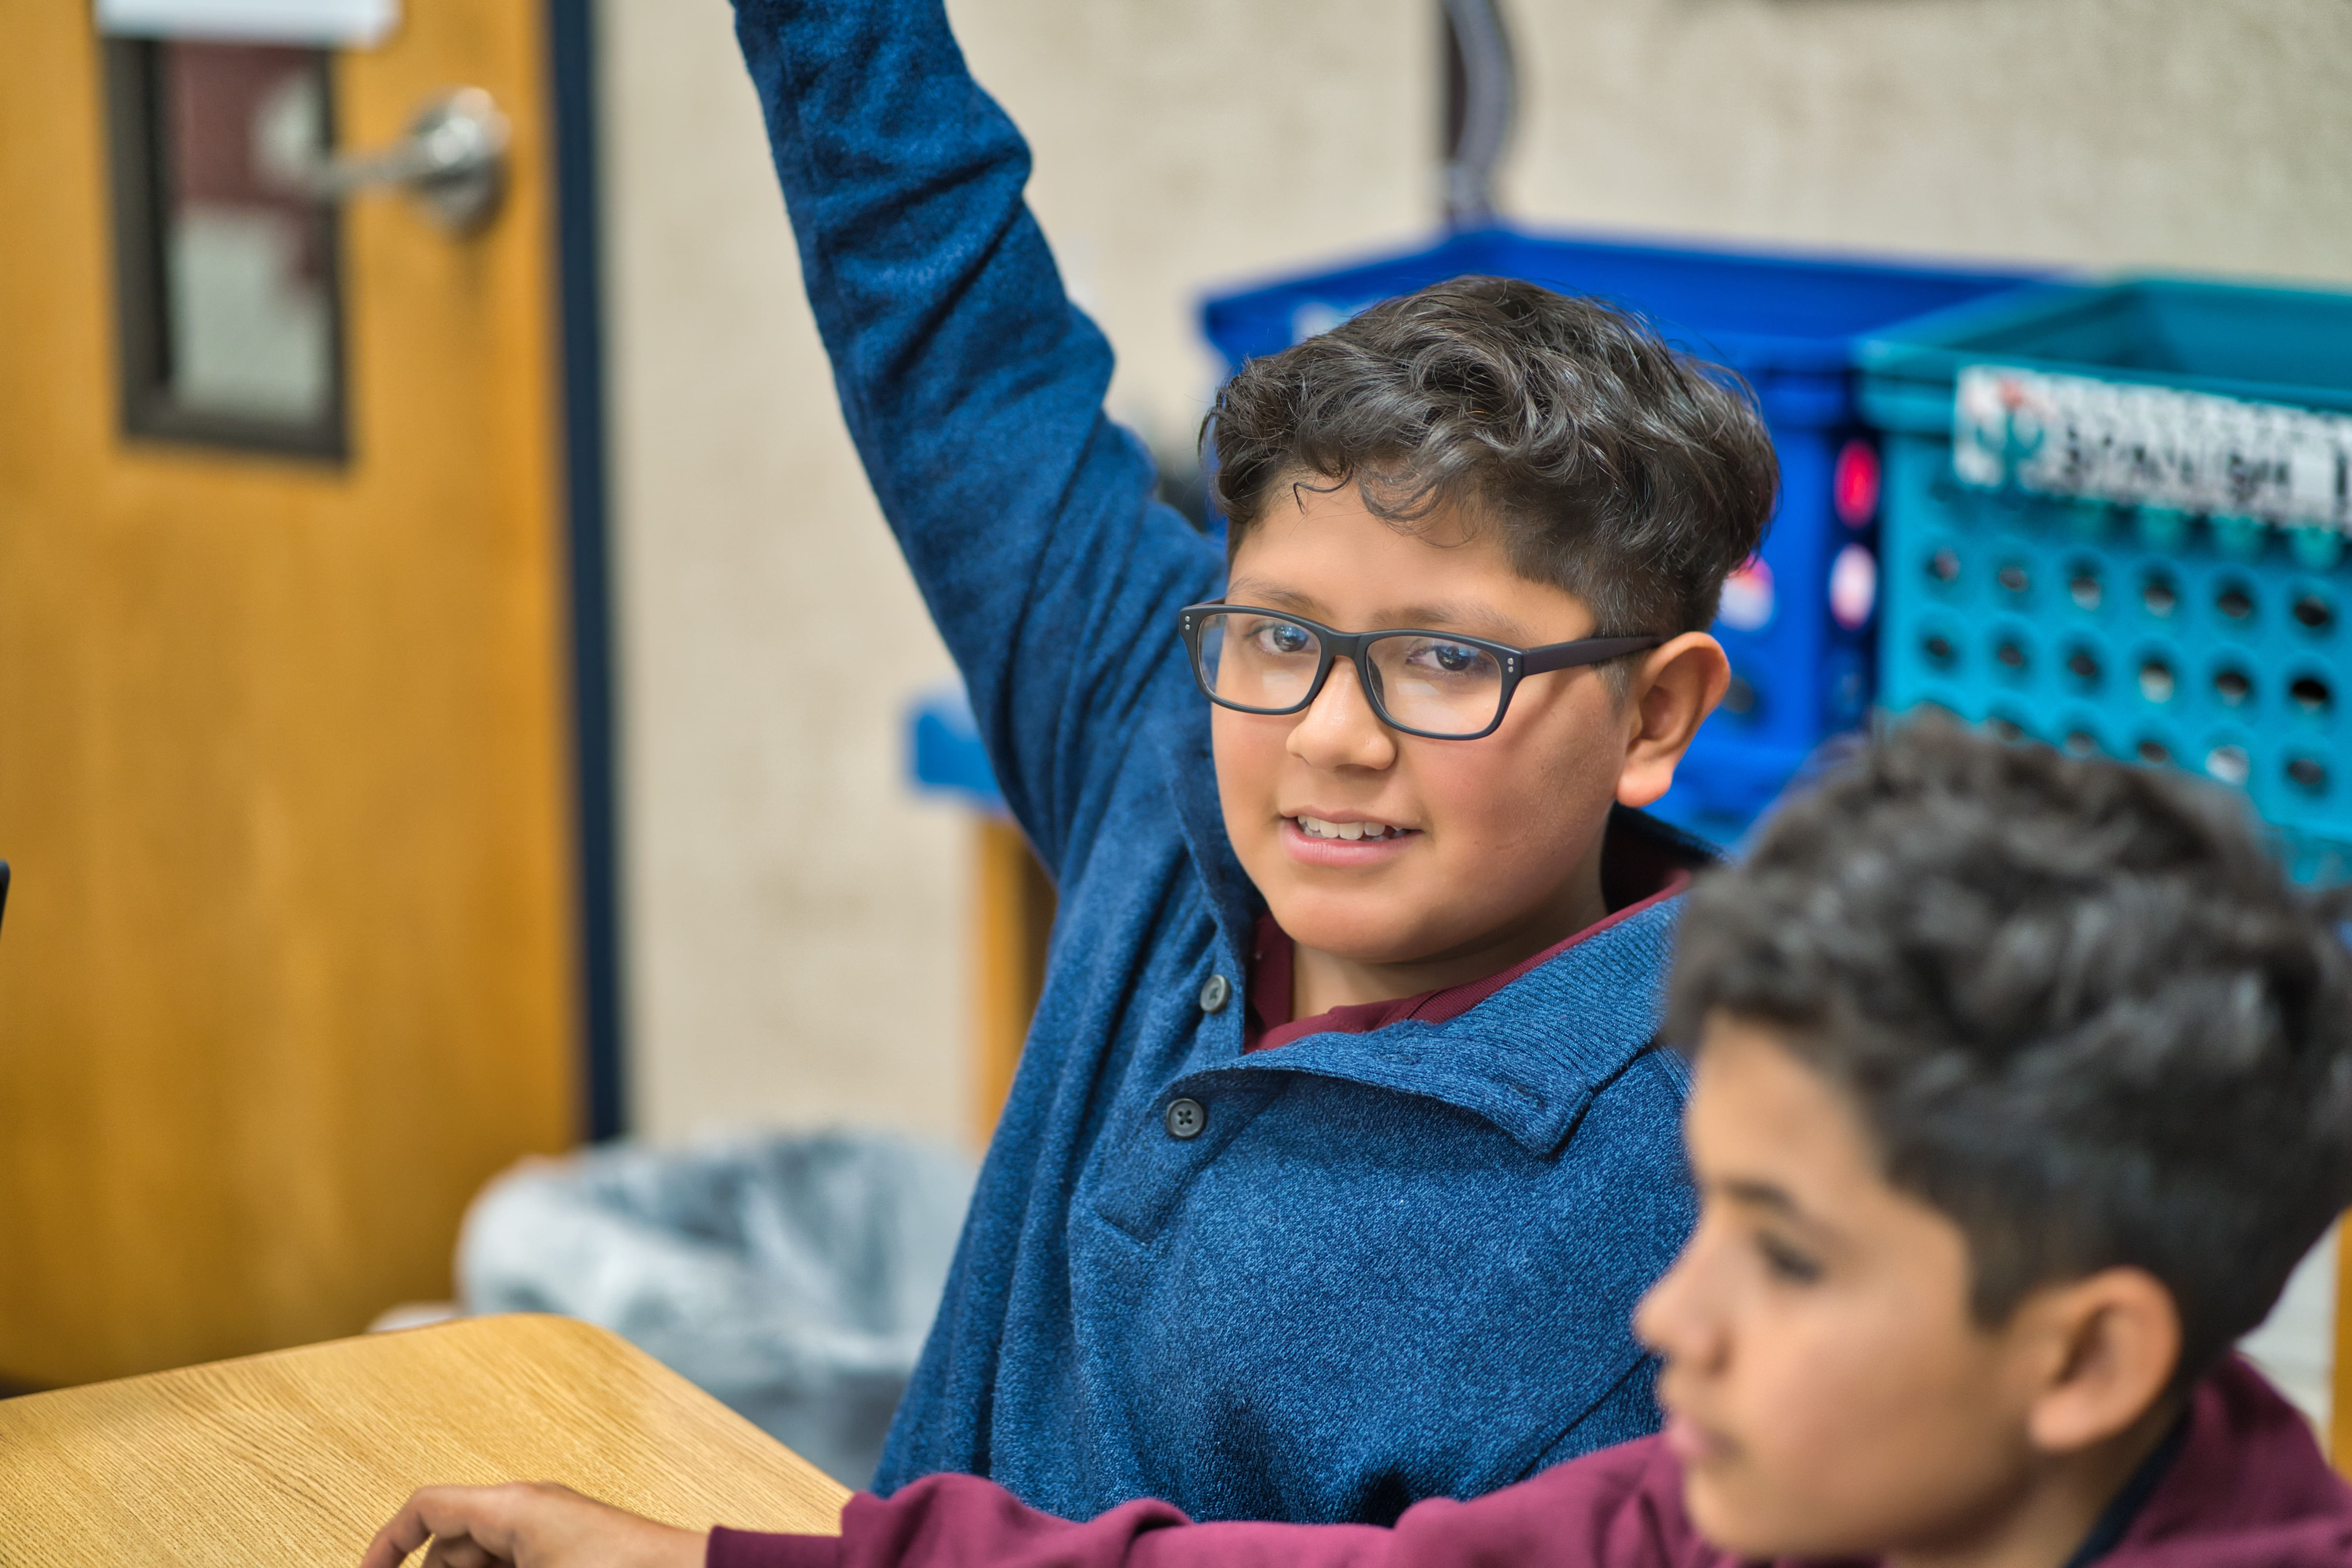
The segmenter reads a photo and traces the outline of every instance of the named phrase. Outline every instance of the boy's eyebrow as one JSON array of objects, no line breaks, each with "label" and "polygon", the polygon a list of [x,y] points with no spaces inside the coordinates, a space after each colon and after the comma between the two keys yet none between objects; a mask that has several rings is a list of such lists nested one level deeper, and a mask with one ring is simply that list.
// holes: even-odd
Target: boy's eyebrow
[{"label": "boy's eyebrow", "polygon": [[1785,1188],[1766,1180],[1748,1178],[1726,1178],[1706,1184],[1716,1192],[1735,1201],[1769,1209],[1791,1218],[1804,1218],[1803,1211]]},{"label": "boy's eyebrow", "polygon": [[1525,646],[1536,640],[1522,625],[1508,616],[1487,606],[1458,606],[1439,604],[1401,607],[1385,613],[1385,624],[1394,626],[1441,629],[1451,627],[1475,628],[1480,635],[1489,636],[1498,640]]},{"label": "boy's eyebrow", "polygon": [[[1475,627],[1496,640],[1531,646],[1534,639],[1516,619],[1486,606],[1464,606],[1437,604],[1395,607],[1380,612],[1373,625],[1360,629]],[[1257,583],[1244,576],[1227,584],[1226,602],[1256,603],[1269,608],[1285,610],[1320,620],[1321,603],[1309,595]]]},{"label": "boy's eyebrow", "polygon": [[1229,581],[1221,602],[1232,604],[1258,604],[1265,607],[1287,610],[1317,618],[1307,613],[1320,608],[1319,602],[1309,595],[1269,584],[1261,584],[1252,578],[1243,577]]},{"label": "boy's eyebrow", "polygon": [[1787,1188],[1773,1181],[1758,1177],[1726,1177],[1702,1181],[1702,1186],[1708,1197],[1762,1211],[1801,1233],[1813,1243],[1834,1246],[1841,1236],[1837,1226],[1803,1205]]}]

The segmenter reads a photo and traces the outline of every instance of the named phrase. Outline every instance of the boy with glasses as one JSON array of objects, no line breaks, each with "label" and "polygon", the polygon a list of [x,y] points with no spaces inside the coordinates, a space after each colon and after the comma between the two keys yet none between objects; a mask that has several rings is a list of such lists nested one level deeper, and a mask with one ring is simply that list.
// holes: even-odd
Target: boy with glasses
[{"label": "boy with glasses", "polygon": [[1511,281],[1465,279],[1390,304],[1236,375],[1211,418],[1225,550],[1156,503],[1146,454],[1101,412],[1110,353],[1066,296],[1023,196],[1026,149],[965,69],[937,0],[739,0],[738,19],[851,435],[967,687],[1004,796],[1061,892],[1045,990],[934,1327],[877,1477],[885,1491],[942,1469],[994,1477],[1031,1504],[1082,1518],[1149,1495],[1206,1517],[1389,1521],[1423,1497],[1474,1495],[1655,1426],[1652,1363],[1626,1329],[1632,1303],[1674,1257],[1693,1213],[1675,1131],[1687,1078],[1653,1039],[1682,885],[1705,851],[1633,810],[1657,798],[1729,676],[1708,626],[1722,578],[1758,546],[1776,481],[1769,438],[1745,394],[1617,310]]},{"label": "boy with glasses", "polygon": [[553,1488],[438,1489],[419,1494],[380,1538],[362,1568],[393,1568],[398,1552],[439,1531],[452,1563],[629,1563],[643,1568],[1716,1568],[1828,1562],[1919,1568],[2333,1568],[2352,1562],[2352,1491],[2327,1468],[2303,1418],[2228,1348],[2266,1313],[2295,1263],[2352,1195],[2352,966],[2337,926],[2347,900],[2299,894],[2264,858],[2237,805],[2174,775],[1921,726],[1879,745],[1770,822],[1748,862],[1700,884],[1675,973],[1674,1037],[1696,1043],[1686,1141],[1704,1201],[1696,1234],[1638,1311],[1638,1331],[1664,1358],[1667,1432],[1571,1461],[1481,1500],[1418,1504],[1393,1527],[1189,1523],[1166,1503],[1139,1500],[1084,1523],[1040,1515],[982,1479],[949,1475],[847,1505],[839,1539],[672,1531]]}]

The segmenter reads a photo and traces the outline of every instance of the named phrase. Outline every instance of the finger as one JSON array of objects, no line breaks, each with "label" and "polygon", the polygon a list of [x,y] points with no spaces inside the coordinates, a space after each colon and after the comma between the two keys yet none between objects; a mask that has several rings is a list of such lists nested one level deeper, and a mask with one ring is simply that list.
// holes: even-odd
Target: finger
[{"label": "finger", "polygon": [[419,1505],[422,1491],[410,1496],[398,1512],[377,1531],[362,1557],[360,1568],[396,1568],[432,1535],[431,1527],[425,1522]]},{"label": "finger", "polygon": [[474,1562],[456,1564],[454,1568],[469,1568],[512,1558],[511,1488],[446,1487],[423,1488],[412,1494],[396,1516],[379,1531],[362,1560],[361,1568],[395,1568],[430,1539],[436,1546],[425,1562],[433,1568],[453,1563],[449,1551],[462,1543],[478,1554]]},{"label": "finger", "polygon": [[504,1560],[495,1556],[478,1543],[464,1536],[436,1537],[419,1568],[498,1568]]}]

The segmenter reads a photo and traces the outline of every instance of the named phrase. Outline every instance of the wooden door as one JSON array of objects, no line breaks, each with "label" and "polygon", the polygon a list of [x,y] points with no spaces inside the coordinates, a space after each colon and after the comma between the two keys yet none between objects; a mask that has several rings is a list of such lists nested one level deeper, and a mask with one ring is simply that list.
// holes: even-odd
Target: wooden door
[{"label": "wooden door", "polygon": [[352,200],[339,221],[342,455],[286,454],[126,434],[114,244],[106,45],[86,3],[10,4],[0,66],[0,852],[16,869],[0,953],[0,1379],[39,1387],[123,1374],[352,1332],[394,1302],[446,1295],[457,1217],[480,1182],[521,1154],[568,1145],[575,1129],[575,971],[556,326],[543,16],[532,0],[407,0],[399,29],[379,47],[327,58],[336,142],[349,149],[393,142],[423,100],[457,83],[487,88],[512,121],[511,185],[486,231],[457,239],[393,195]]}]

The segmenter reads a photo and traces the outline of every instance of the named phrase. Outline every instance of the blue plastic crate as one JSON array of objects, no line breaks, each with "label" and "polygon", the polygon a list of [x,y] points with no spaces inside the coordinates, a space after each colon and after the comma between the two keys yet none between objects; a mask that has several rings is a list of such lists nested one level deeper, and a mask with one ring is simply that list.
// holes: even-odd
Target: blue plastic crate
[{"label": "blue plastic crate", "polygon": [[2076,751],[2181,765],[2243,788],[2259,813],[2283,831],[2299,875],[2341,878],[2352,833],[2352,572],[2344,552],[2352,499],[2352,294],[2148,279],[2096,286],[2047,286],[1906,324],[1862,347],[1864,412],[1886,436],[1883,702],[1895,710],[1926,703]]},{"label": "blue plastic crate", "polygon": [[1858,337],[1905,320],[2019,286],[2027,274],[1937,268],[1844,258],[1697,249],[1492,229],[1454,235],[1433,247],[1221,295],[1203,304],[1203,330],[1232,367],[1320,332],[1373,303],[1454,276],[1482,274],[1518,277],[1566,292],[1601,296],[1643,312],[1675,342],[1742,374],[1756,389],[1781,462],[1780,506],[1758,569],[1734,580],[1717,627],[1737,677],[1731,695],[1703,730],[1659,813],[1719,840],[1737,837],[1826,736],[1859,723],[1872,701],[1878,464],[1874,438],[1859,425],[1853,395],[1852,347]]}]

